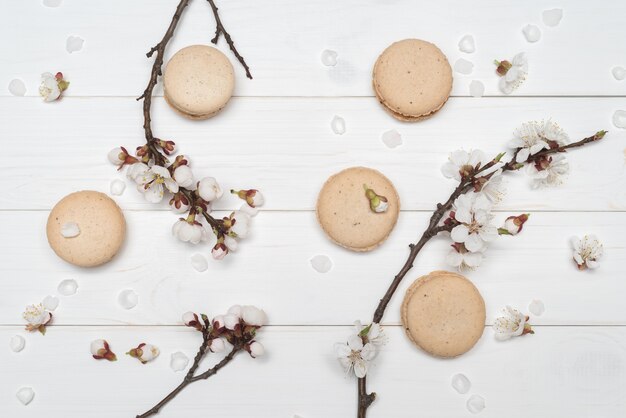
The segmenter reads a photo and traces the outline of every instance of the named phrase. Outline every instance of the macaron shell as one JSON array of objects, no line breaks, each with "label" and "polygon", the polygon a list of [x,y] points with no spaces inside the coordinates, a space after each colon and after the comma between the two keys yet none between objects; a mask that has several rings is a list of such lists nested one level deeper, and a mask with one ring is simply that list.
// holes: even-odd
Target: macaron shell
[{"label": "macaron shell", "polygon": [[401,309],[401,318],[407,335],[419,348],[432,355],[446,358],[458,356],[468,351],[473,347],[483,334],[486,315],[484,300],[473,283],[460,274],[446,271],[435,271],[416,280],[407,291]]},{"label": "macaron shell", "polygon": [[[124,216],[120,208],[113,200],[103,193],[92,191],[80,191],[69,195],[60,200],[53,208],[48,218],[46,231],[49,244],[56,254],[64,260],[72,264],[83,267],[94,267],[108,262],[116,255],[123,243],[125,237],[126,227]],[[76,223],[80,230],[79,236],[67,238],[62,235],[61,231],[64,225],[71,222]]]},{"label": "macaron shell", "polygon": [[164,93],[168,103],[176,110],[195,119],[205,119],[214,115],[224,107],[232,96],[234,88],[234,71],[232,65],[226,56],[218,49],[205,45],[193,45],[180,50],[169,60],[163,77]]},{"label": "macaron shell", "polygon": [[[384,242],[393,229],[398,219],[400,208],[400,201],[396,190],[390,180],[376,170],[364,167],[353,167],[344,170],[330,177],[323,186],[318,198],[316,212],[318,221],[324,231],[331,240],[342,247],[355,251],[369,251],[374,249]],[[388,198],[388,210],[382,213],[375,213],[370,209],[369,201],[365,195],[364,183],[379,195]]]},{"label": "macaron shell", "polygon": [[407,118],[417,118],[430,115],[440,109],[446,102],[450,94],[452,86],[452,70],[445,55],[433,44],[429,42],[415,39],[407,39],[395,43],[388,47],[380,56],[376,62],[373,73],[373,83],[376,94],[382,104],[395,113]]}]

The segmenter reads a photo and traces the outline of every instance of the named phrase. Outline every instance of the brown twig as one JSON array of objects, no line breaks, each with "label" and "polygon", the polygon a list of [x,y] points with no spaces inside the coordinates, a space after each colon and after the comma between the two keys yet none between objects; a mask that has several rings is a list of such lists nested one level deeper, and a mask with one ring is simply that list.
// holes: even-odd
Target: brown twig
[{"label": "brown twig", "polygon": [[[446,202],[438,204],[430,219],[428,226],[418,241],[409,245],[410,251],[407,259],[402,268],[394,278],[388,289],[378,305],[373,316],[372,322],[381,323],[386,309],[402,280],[411,269],[418,254],[426,243],[441,232],[450,230],[445,225],[439,225],[445,215],[452,207],[456,199],[461,195],[466,193],[472,189],[474,182],[481,174],[485,177],[490,177],[494,174],[483,174],[495,164],[495,160],[478,170],[471,176],[462,179],[460,183],[454,190]],[[516,162],[518,151],[513,154],[512,159],[501,167],[503,172],[519,170],[524,164],[532,163],[543,157],[553,154],[564,152],[570,149],[580,147],[601,140],[607,131],[599,131],[594,135],[573,143],[543,150],[531,156],[524,162]],[[366,377],[358,379],[358,405],[357,418],[365,418],[368,409],[375,399],[375,393],[367,393]]]},{"label": "brown twig", "polygon": [[249,66],[247,64],[236,48],[234,42],[222,23],[218,12],[218,8],[213,0],[207,0],[212,8],[213,14],[215,18],[216,24],[215,37],[210,41],[214,44],[218,44],[217,43],[221,34],[224,36],[230,49],[241,64],[244,68],[246,73],[247,78],[251,79],[253,78],[250,72]]},{"label": "brown twig", "polygon": [[218,363],[210,369],[198,375],[194,376],[194,373],[197,369],[201,360],[206,352],[208,346],[206,337],[195,358],[192,366],[181,383],[177,387],[158,403],[153,407],[144,413],[135,417],[138,418],[146,418],[158,413],[162,407],[168,403],[173,399],[187,386],[199,380],[207,379],[209,377],[215,374],[230,362],[234,357],[242,348],[241,346],[233,346],[232,350]]}]

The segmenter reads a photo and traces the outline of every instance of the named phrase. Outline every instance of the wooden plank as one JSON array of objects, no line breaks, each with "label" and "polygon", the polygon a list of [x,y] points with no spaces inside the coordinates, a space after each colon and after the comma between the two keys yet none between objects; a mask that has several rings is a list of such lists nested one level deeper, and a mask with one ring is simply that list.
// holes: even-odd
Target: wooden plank
[{"label": "wooden plank", "polygon": [[[169,233],[176,218],[171,213],[126,211],[128,234],[122,252],[109,264],[93,269],[78,269],[57,258],[48,246],[45,236],[47,213],[38,211],[24,212],[1,211],[0,216],[4,239],[0,241],[0,261],[3,290],[0,294],[0,324],[23,324],[21,313],[27,304],[40,302],[47,294],[55,294],[57,285],[62,279],[73,278],[79,282],[78,295],[62,298],[54,320],[58,324],[179,324],[182,313],[188,310],[204,310],[213,315],[236,303],[257,305],[267,309],[272,325],[347,325],[356,319],[369,320],[377,303],[408,254],[407,244],[414,241],[427,223],[428,213],[403,212],[389,240],[380,248],[368,254],[353,253],[335,246],[322,233],[312,212],[264,212],[255,217],[251,237],[242,242],[239,250],[220,263],[209,259],[209,270],[201,274],[192,269],[189,257],[197,251],[208,255],[212,244],[192,246],[177,242]],[[533,213],[522,234],[516,237],[502,237],[489,248],[483,265],[477,271],[467,273],[484,295],[488,310],[488,324],[507,303],[525,310],[533,298],[544,300],[547,313],[533,321],[540,324],[626,325],[626,316],[622,307],[626,284],[623,278],[623,262],[626,258],[623,237],[626,233],[626,213]],[[385,323],[398,324],[400,306],[405,289],[418,277],[431,271],[447,268],[443,259],[449,250],[449,240],[442,237],[427,245],[393,299],[385,318]],[[571,259],[569,236],[595,233],[604,243],[605,255],[598,270],[580,273]],[[128,287],[139,293],[139,306],[127,312],[117,305],[117,294]],[[327,254],[335,264],[329,273],[321,274],[311,268],[309,259],[318,254]],[[497,220],[502,221],[507,214],[501,213]]]},{"label": "wooden plank", "polygon": [[[625,131],[613,127],[610,122],[613,112],[623,106],[622,99],[494,98],[453,98],[436,117],[417,124],[400,123],[387,115],[372,98],[333,99],[271,99],[248,98],[234,100],[224,114],[205,122],[188,121],[172,112],[161,99],[155,101],[154,117],[156,134],[177,141],[181,152],[191,157],[197,177],[209,175],[217,178],[225,189],[257,187],[266,194],[266,210],[309,210],[314,208],[318,191],[329,175],[349,166],[364,165],[379,169],[396,184],[405,210],[431,210],[437,201],[445,200],[455,184],[442,176],[440,170],[450,152],[460,148],[479,148],[494,156],[504,149],[513,132],[524,121],[553,117],[575,140],[603,129],[611,131],[602,143],[570,153],[571,173],[564,187],[544,190],[531,190],[527,176],[519,172],[510,176],[510,192],[500,208],[508,210],[576,210],[603,211],[626,210]],[[0,98],[0,114],[7,115],[0,127],[0,138],[7,142],[4,150],[12,152],[11,158],[5,158],[2,169],[3,187],[0,202],[1,209],[49,209],[63,196],[76,190],[91,189],[108,192],[111,179],[123,178],[106,160],[106,152],[122,143],[131,149],[143,142],[141,106],[130,98],[67,99],[50,105],[40,103],[38,99]],[[125,209],[159,209],[146,201],[129,185],[129,189],[119,200]],[[402,134],[404,144],[394,149],[387,148],[380,139],[383,132],[394,128]],[[342,136],[333,134],[329,124],[335,114],[345,117],[348,131]],[[215,207],[226,209],[239,208],[240,200],[228,196]],[[14,146],[22,151],[16,155]]]},{"label": "wooden plank", "polygon": [[[485,397],[486,407],[480,417],[566,416],[576,418],[595,416],[617,417],[626,414],[625,388],[626,332],[625,327],[537,327],[535,335],[498,343],[489,328],[474,349],[464,356],[451,360],[436,359],[419,352],[406,338],[399,327],[385,329],[390,338],[370,372],[369,387],[379,395],[368,417],[418,417],[451,418],[470,415],[464,407],[470,393]],[[168,369],[171,352],[182,351],[192,358],[199,343],[196,332],[179,327],[52,327],[46,336],[28,335],[26,348],[21,354],[4,353],[0,360],[4,376],[0,381],[0,411],[6,416],[28,418],[46,416],[81,417],[94,415],[122,417],[134,416],[147,409],[182,380],[182,375]],[[162,416],[191,418],[211,416],[230,417],[252,416],[266,418],[302,416],[335,418],[356,416],[356,390],[353,378],[345,378],[333,354],[333,343],[347,339],[348,327],[274,327],[262,331],[259,338],[267,348],[267,357],[254,360],[243,354],[210,380],[191,385],[162,411]],[[161,357],[144,366],[122,353],[142,341],[148,341],[161,347]],[[89,343],[96,338],[106,338],[121,358],[115,363],[96,362],[89,356]],[[463,372],[473,383],[469,395],[458,395],[450,386],[451,376]],[[20,386],[32,386],[36,393],[33,403],[24,408],[13,396]],[[0,340],[5,341],[20,330],[13,327],[0,327]],[[211,365],[220,355],[212,355]]]},{"label": "wooden plank", "polygon": [[[237,75],[236,96],[372,96],[371,71],[377,57],[391,42],[410,37],[424,38],[439,45],[452,63],[462,56],[475,64],[473,73],[468,76],[456,73],[453,94],[467,96],[469,82],[474,79],[483,81],[488,95],[499,95],[493,60],[510,58],[521,50],[529,54],[530,70],[528,81],[515,93],[521,95],[625,95],[626,84],[615,81],[610,72],[615,65],[625,65],[626,45],[623,41],[623,17],[626,13],[626,3],[607,0],[590,2],[572,1],[561,4],[547,4],[539,0],[520,2],[483,1],[478,4],[461,0],[427,3],[404,0],[383,3],[373,0],[318,0],[304,4],[287,0],[273,0],[271,5],[237,1],[218,1],[224,23],[251,67],[255,80],[248,81],[222,39],[218,46],[232,59]],[[37,95],[40,73],[47,71],[63,71],[72,83],[67,96],[138,96],[144,89],[152,63],[144,54],[161,39],[178,1],[66,0],[61,7],[54,9],[43,7],[40,0],[34,1],[5,1],[0,4],[0,16],[4,17],[0,30],[1,39],[13,40],[0,44],[0,95],[9,95],[6,87],[12,78],[21,78],[26,82],[29,95]],[[168,58],[179,49],[190,44],[208,43],[214,33],[214,20],[206,1],[193,1],[185,13],[179,30],[167,51]],[[565,16],[557,28],[546,27],[541,20],[542,10],[562,6]],[[521,29],[529,23],[538,25],[543,33],[541,41],[533,45],[525,41]],[[470,55],[459,52],[457,44],[465,34],[472,34],[476,41],[476,52]],[[84,50],[70,54],[64,49],[68,35],[78,35],[85,39]],[[321,51],[330,48],[340,53],[336,67],[324,67],[320,60]]]}]

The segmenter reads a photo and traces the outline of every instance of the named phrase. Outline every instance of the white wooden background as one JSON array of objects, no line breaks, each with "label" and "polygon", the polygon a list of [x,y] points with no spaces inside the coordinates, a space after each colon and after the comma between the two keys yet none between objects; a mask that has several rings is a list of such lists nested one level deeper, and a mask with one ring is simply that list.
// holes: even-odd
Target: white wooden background
[{"label": "white wooden background", "polygon": [[[371,373],[370,387],[381,395],[370,410],[371,417],[464,417],[466,396],[457,395],[450,386],[451,375],[464,372],[473,383],[472,391],[487,399],[483,417],[617,417],[626,415],[626,311],[624,307],[626,246],[626,132],[611,125],[613,111],[626,108],[626,81],[618,82],[609,73],[613,65],[626,66],[626,3],[614,1],[460,1],[436,2],[352,0],[266,1],[218,0],[223,20],[256,77],[249,82],[236,62],[236,97],[218,118],[194,123],[175,115],[159,97],[154,100],[154,127],[161,137],[175,139],[183,153],[191,156],[196,175],[215,175],[225,188],[258,187],[264,191],[268,203],[254,220],[253,234],[235,255],[199,274],[190,267],[189,256],[200,249],[176,243],[168,231],[175,218],[164,206],[149,206],[130,186],[118,200],[128,220],[128,240],[116,260],[98,269],[76,269],[57,258],[46,244],[45,225],[49,210],[63,195],[86,188],[108,192],[111,179],[122,178],[106,160],[106,151],[122,143],[130,148],[142,143],[141,106],[134,99],[145,87],[152,61],[143,54],[161,38],[177,0],[64,0],[60,8],[44,8],[39,0],[0,0],[0,142],[4,156],[0,171],[0,417],[131,417],[149,407],[183,378],[169,369],[169,354],[180,350],[192,357],[199,342],[196,334],[179,324],[180,313],[192,309],[216,315],[235,303],[262,305],[273,323],[260,334],[269,355],[254,361],[243,356],[211,380],[194,385],[161,412],[163,417],[182,417],[343,418],[355,415],[355,383],[344,377],[332,353],[333,342],[344,340],[354,319],[368,320],[375,305],[406,256],[408,244],[420,234],[434,204],[447,196],[454,185],[439,174],[448,152],[461,147],[499,152],[520,122],[552,116],[575,140],[605,128],[611,132],[602,143],[570,154],[571,176],[561,189],[532,191],[523,175],[510,176],[508,196],[498,216],[528,211],[533,214],[522,235],[493,244],[481,269],[468,274],[484,295],[488,310],[486,333],[473,351],[455,360],[437,360],[420,352],[402,335],[398,312],[404,289],[418,276],[445,267],[446,240],[430,243],[392,302],[385,319],[390,340]],[[370,254],[354,254],[332,245],[317,227],[313,210],[318,188],[331,173],[358,163],[382,170],[396,185],[404,203],[399,222],[387,244]],[[476,64],[472,76],[455,74],[453,97],[436,117],[415,125],[392,120],[372,98],[370,71],[377,56],[389,43],[409,36],[438,43],[452,63],[462,56]],[[495,342],[489,325],[506,303],[525,310],[532,299],[544,300],[546,313],[532,320],[537,334],[502,343]],[[21,316],[24,306],[56,292],[56,285],[65,278],[76,278],[80,287],[76,296],[62,298],[47,336],[24,333]],[[215,27],[207,2],[193,0],[168,51],[168,55],[189,44],[209,42]],[[527,81],[511,98],[500,95],[492,61],[527,51],[531,70]],[[569,236],[596,233],[604,243],[606,253],[599,271],[579,273],[570,259]],[[61,70],[72,83],[62,101],[45,105],[37,96],[40,72]],[[163,355],[145,367],[123,355],[129,347],[143,341],[159,345]],[[122,359],[114,364],[93,361],[88,353],[90,340],[106,337]],[[126,312],[117,305],[116,296],[124,288],[134,288],[141,300],[136,308]],[[559,27],[547,28],[541,21],[542,10],[561,6],[565,14]],[[315,254],[327,254],[335,264],[329,274],[316,273],[308,262]],[[388,150],[379,136],[391,128],[403,135],[403,146]],[[543,31],[541,42],[527,44],[520,29],[531,22]],[[37,396],[24,408],[14,397],[20,386],[33,386]],[[12,97],[5,86],[16,77],[27,83],[27,97]],[[475,36],[476,52],[470,55],[459,53],[457,43],[465,33]],[[337,67],[322,67],[319,54],[328,47],[340,53]],[[468,83],[475,79],[485,83],[487,98],[468,98]],[[85,38],[83,50],[68,55],[64,43],[70,34]],[[334,136],[328,124],[335,114],[346,119],[347,133]],[[14,333],[26,336],[26,350],[16,354],[7,345]],[[240,202],[227,197],[218,209],[231,211]]]}]

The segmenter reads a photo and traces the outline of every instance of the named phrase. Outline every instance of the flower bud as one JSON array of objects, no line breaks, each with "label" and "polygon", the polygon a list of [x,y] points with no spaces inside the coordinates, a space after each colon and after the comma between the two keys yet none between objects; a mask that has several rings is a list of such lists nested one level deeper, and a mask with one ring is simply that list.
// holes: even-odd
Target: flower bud
[{"label": "flower bud", "polygon": [[518,216],[511,216],[506,219],[503,227],[498,229],[499,235],[516,235],[522,231],[524,223],[528,220],[530,214],[522,214]]},{"label": "flower bud", "polygon": [[190,311],[189,311],[184,314],[182,318],[183,322],[186,326],[195,328],[200,331],[204,328],[204,327],[197,314],[194,313]]},{"label": "flower bud", "polygon": [[226,220],[225,225],[229,223],[229,234],[232,237],[244,238],[248,235],[251,219],[249,215],[241,211],[235,211],[231,213],[230,217],[225,219]]},{"label": "flower bud", "polygon": [[231,193],[236,195],[247,203],[250,207],[255,208],[264,205],[264,198],[262,194],[258,190],[254,189],[250,189],[248,190],[231,190]]},{"label": "flower bud", "polygon": [[159,145],[162,149],[166,155],[171,155],[174,151],[175,153],[175,144],[173,141],[169,141],[159,140]]},{"label": "flower bud", "polygon": [[365,195],[368,199],[370,203],[370,208],[373,212],[377,213],[381,213],[385,212],[388,208],[388,200],[385,196],[377,195],[373,189],[368,188],[368,186],[364,184],[363,186],[365,191]]},{"label": "flower bud", "polygon": [[224,315],[217,315],[212,319],[213,328],[218,330],[221,329],[225,327],[225,322]]},{"label": "flower bud", "polygon": [[197,192],[200,197],[207,202],[210,202],[214,200],[218,199],[222,196],[223,192],[221,188],[214,177],[205,177],[198,182],[197,187]]},{"label": "flower bud", "polygon": [[499,61],[495,60],[494,63],[497,67],[496,70],[497,74],[501,76],[505,76],[510,69],[512,68],[512,64],[508,61],[507,60]]},{"label": "flower bud", "polygon": [[176,213],[185,213],[189,210],[190,204],[189,200],[187,198],[184,194],[179,192],[174,194],[172,198],[170,199],[169,204],[170,208]]},{"label": "flower bud", "polygon": [[187,188],[191,187],[194,183],[194,179],[192,171],[188,165],[181,165],[175,169],[173,175],[174,180],[182,187]]},{"label": "flower bud", "polygon": [[225,347],[224,341],[220,338],[217,338],[212,340],[210,345],[209,347],[210,351],[214,353],[218,353],[224,351]]},{"label": "flower bud", "polygon": [[242,307],[239,305],[233,305],[228,309],[227,314],[233,315],[237,317],[237,318],[241,318],[242,316]]},{"label": "flower bud", "polygon": [[117,166],[121,169],[124,165],[133,164],[138,162],[137,158],[129,155],[127,151],[124,147],[117,147],[108,152],[108,159],[112,164]]},{"label": "flower bud", "polygon": [[222,260],[228,253],[229,252],[227,247],[226,246],[223,242],[217,242],[211,251],[211,253],[212,257],[216,260]]},{"label": "flower bud", "polygon": [[251,357],[256,358],[264,355],[265,351],[264,346],[260,343],[256,341],[252,341],[249,345],[247,349],[248,352],[250,353]]},{"label": "flower bud", "polygon": [[99,339],[93,341],[90,346],[91,351],[93,358],[98,360],[105,359],[109,361],[116,361],[117,359],[116,355],[110,350],[110,347],[107,341],[103,339]]},{"label": "flower bud", "polygon": [[137,358],[143,365],[159,356],[160,350],[156,346],[149,344],[141,343],[137,347],[130,350],[126,354],[132,356],[130,357]]},{"label": "flower bud", "polygon": [[227,329],[231,330],[235,330],[235,328],[239,323],[239,318],[236,316],[231,314],[227,314],[223,316],[224,320],[224,325]]},{"label": "flower bud", "polygon": [[253,306],[248,305],[242,307],[242,318],[244,322],[248,325],[259,327],[266,325],[267,321],[267,316],[264,311],[260,309]]}]

